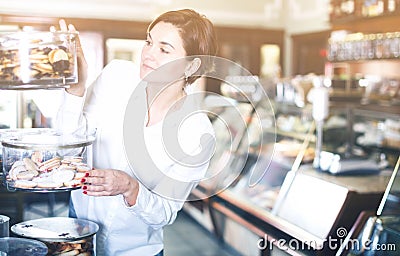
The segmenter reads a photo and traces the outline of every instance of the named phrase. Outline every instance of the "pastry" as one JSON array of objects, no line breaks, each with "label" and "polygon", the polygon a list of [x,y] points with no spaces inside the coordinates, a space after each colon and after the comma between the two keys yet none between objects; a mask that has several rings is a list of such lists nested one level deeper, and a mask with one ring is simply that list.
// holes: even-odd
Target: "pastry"
[{"label": "pastry", "polygon": [[65,169],[72,170],[76,170],[76,166],[75,166],[71,164],[62,163],[62,162],[61,160],[61,164],[58,169]]},{"label": "pastry", "polygon": [[31,156],[31,160],[36,164],[38,165],[39,164],[43,161],[43,156],[41,152],[40,151],[36,151],[34,152],[33,152]]},{"label": "pastry", "polygon": [[12,169],[18,166],[23,166],[24,164],[23,160],[17,160],[19,161],[15,161],[11,168]]},{"label": "pastry", "polygon": [[73,170],[63,169],[57,169],[52,172],[52,180],[56,183],[62,183],[70,181],[74,179],[75,173]]},{"label": "pastry", "polygon": [[82,157],[76,156],[65,156],[61,157],[57,156],[51,158],[43,162],[43,155],[40,151],[35,151],[29,157],[25,157],[21,160],[15,161],[8,172],[7,180],[19,181],[31,181],[34,183],[21,183],[20,187],[28,188],[28,186],[33,186],[34,189],[38,188],[55,189],[66,187],[73,188],[81,185],[81,179],[85,176],[85,172],[90,169],[84,161]]},{"label": "pastry", "polygon": [[81,163],[83,160],[83,158],[78,156],[65,156],[63,160],[66,161],[68,161],[70,163]]},{"label": "pastry", "polygon": [[19,172],[16,176],[17,180],[31,180],[39,174],[38,171],[34,170],[25,170],[27,171]]},{"label": "pastry", "polygon": [[65,242],[44,242],[47,246],[49,250],[48,251],[48,255],[74,255],[85,256],[94,255],[93,246],[93,239],[94,238],[90,237],[81,240]]},{"label": "pastry", "polygon": [[50,181],[46,182],[38,182],[37,185],[38,188],[50,188],[48,189],[55,188],[59,188],[63,186],[63,183],[58,183]]},{"label": "pastry", "polygon": [[9,177],[13,180],[17,180],[18,178],[17,176],[19,173],[27,171],[25,166],[23,165],[17,165],[17,166],[11,169],[9,173]]},{"label": "pastry", "polygon": [[35,177],[31,180],[34,181],[38,183],[51,182],[52,180],[51,174],[50,172],[48,173],[41,173],[36,177]]},{"label": "pastry", "polygon": [[27,170],[32,171],[36,171],[38,170],[38,166],[36,164],[33,160],[30,159],[32,158],[24,158],[23,161],[25,166]]},{"label": "pastry", "polygon": [[54,49],[49,52],[48,56],[47,56],[50,63],[51,64],[53,64],[60,61],[68,61],[69,59],[68,54],[62,49]]},{"label": "pastry", "polygon": [[[11,37],[0,38],[0,83],[9,85],[11,81],[16,85],[24,84],[32,82],[39,83],[43,79],[47,84],[49,79],[58,79],[63,80],[70,77],[74,80],[77,79],[71,75],[74,73],[75,57],[75,52],[63,45],[73,46],[67,41],[60,41],[57,39],[50,39],[46,37],[33,39],[29,43],[29,47],[21,48],[18,39],[12,37],[12,34]],[[24,67],[24,72],[21,72],[21,67]],[[5,47],[4,46],[8,44],[12,44]]]},{"label": "pastry", "polygon": [[80,165],[76,167],[76,169],[79,173],[80,172],[84,173],[91,170],[90,169],[88,166],[84,165]]},{"label": "pastry", "polygon": [[82,185],[81,180],[79,179],[72,179],[74,180],[67,181],[62,184],[66,187],[76,187]]},{"label": "pastry", "polygon": [[85,172],[78,172],[76,173],[75,174],[74,179],[76,180],[80,180],[85,177]]},{"label": "pastry", "polygon": [[53,158],[48,160],[44,162],[39,165],[39,170],[43,172],[48,171],[50,171],[54,169],[59,167],[61,164],[61,158],[59,157],[55,157]]},{"label": "pastry", "polygon": [[14,182],[14,186],[18,188],[22,188],[27,189],[33,188],[37,186],[37,183],[33,181],[23,180],[18,180]]}]

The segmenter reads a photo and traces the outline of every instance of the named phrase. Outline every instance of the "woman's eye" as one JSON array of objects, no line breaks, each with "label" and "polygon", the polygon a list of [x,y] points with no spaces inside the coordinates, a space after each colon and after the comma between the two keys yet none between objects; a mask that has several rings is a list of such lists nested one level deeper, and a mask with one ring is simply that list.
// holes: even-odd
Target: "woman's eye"
[{"label": "woman's eye", "polygon": [[150,46],[148,45],[152,45],[151,44],[150,40],[145,40],[145,45]]},{"label": "woman's eye", "polygon": [[164,53],[168,54],[170,52],[164,49],[165,48],[160,48],[161,52]]}]

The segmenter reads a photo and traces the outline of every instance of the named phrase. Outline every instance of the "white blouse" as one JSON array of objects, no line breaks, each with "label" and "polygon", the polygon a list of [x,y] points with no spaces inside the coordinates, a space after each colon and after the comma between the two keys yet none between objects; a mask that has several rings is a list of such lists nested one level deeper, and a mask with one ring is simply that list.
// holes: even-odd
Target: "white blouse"
[{"label": "white blouse", "polygon": [[[163,122],[152,126],[143,128],[146,148],[154,164],[164,176],[151,177],[143,177],[144,170],[134,170],[125,153],[123,129],[126,108],[133,92],[140,81],[138,67],[131,62],[116,60],[108,64],[94,83],[88,89],[85,97],[77,97],[65,92],[57,120],[57,126],[65,132],[82,131],[96,129],[96,139],[92,147],[93,167],[104,169],[116,169],[124,171],[130,175],[138,177],[144,183],[139,183],[139,193],[135,206],[129,207],[125,204],[122,195],[98,197],[84,195],[81,190],[76,190],[71,193],[71,197],[77,217],[90,220],[99,224],[100,229],[96,236],[96,255],[127,255],[154,255],[163,249],[163,234],[162,229],[165,225],[173,223],[184,202],[180,200],[169,199],[168,193],[179,193],[179,198],[184,199],[190,191],[205,175],[209,163],[206,158],[203,164],[194,166],[180,164],[166,152],[163,142]],[[179,129],[178,140],[182,149],[186,152],[195,154],[199,151],[205,150],[211,154],[214,149],[211,141],[208,147],[200,147],[200,140],[204,134],[215,135],[208,117],[203,113],[198,113],[186,119]],[[144,150],[138,147],[138,154]]]}]

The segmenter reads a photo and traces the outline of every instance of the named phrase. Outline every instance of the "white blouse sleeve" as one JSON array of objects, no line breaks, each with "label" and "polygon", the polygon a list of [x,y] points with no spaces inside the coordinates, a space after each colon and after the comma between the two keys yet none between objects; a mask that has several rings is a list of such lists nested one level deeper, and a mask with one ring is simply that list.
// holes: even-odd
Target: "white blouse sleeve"
[{"label": "white blouse sleeve", "polygon": [[130,211],[141,219],[148,225],[155,229],[159,229],[166,225],[173,223],[176,218],[178,211],[182,208],[184,201],[177,201],[164,198],[161,196],[156,194],[149,190],[143,185],[139,182],[139,192],[137,198],[136,204],[129,207],[125,202],[125,205]]},{"label": "white blouse sleeve", "polygon": [[62,97],[62,102],[57,115],[55,124],[57,129],[65,133],[73,133],[86,128],[86,120],[84,116],[82,111],[85,99],[85,97],[80,97],[72,95],[66,92],[65,91]]}]

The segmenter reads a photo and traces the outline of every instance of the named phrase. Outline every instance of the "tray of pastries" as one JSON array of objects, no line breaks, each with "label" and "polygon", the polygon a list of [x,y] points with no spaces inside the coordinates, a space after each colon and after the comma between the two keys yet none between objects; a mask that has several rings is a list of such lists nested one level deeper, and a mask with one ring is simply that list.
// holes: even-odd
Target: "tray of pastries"
[{"label": "tray of pastries", "polygon": [[92,161],[91,152],[91,146],[94,140],[94,135],[63,134],[53,129],[20,129],[22,130],[13,131],[3,136],[1,143],[2,147],[3,165],[4,181],[8,190],[25,190],[37,192],[67,191],[81,187],[81,180],[89,169],[90,170]]},{"label": "tray of pastries", "polygon": [[76,41],[77,33],[71,32],[16,32],[0,36],[0,89],[36,89],[59,88],[65,88],[74,83],[78,83],[76,48]]},{"label": "tray of pastries", "polygon": [[44,243],[48,249],[47,255],[95,255],[94,248],[94,238],[100,226],[94,222],[82,219],[62,217],[50,217],[48,218],[43,218],[21,222],[16,224],[11,227],[11,231],[16,235],[25,238],[38,240]]}]

